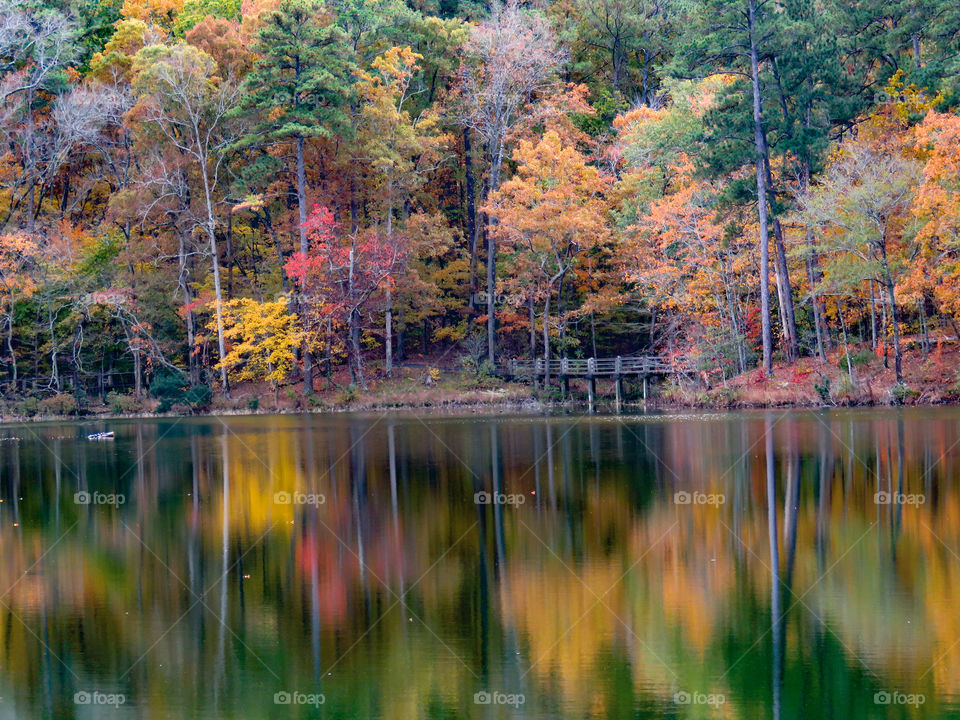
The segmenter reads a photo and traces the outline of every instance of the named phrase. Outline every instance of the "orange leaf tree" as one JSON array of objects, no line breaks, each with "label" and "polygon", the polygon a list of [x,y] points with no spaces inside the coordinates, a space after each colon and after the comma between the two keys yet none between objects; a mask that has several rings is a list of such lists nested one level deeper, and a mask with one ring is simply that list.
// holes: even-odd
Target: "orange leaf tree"
[{"label": "orange leaf tree", "polygon": [[605,196],[610,184],[609,178],[588,163],[577,148],[563,143],[558,133],[550,130],[538,141],[521,141],[512,158],[518,165],[516,174],[492,194],[485,210],[496,222],[490,229],[503,244],[505,251],[504,264],[509,268],[501,287],[522,293],[530,305],[532,315],[535,301],[542,301],[543,355],[546,361],[550,356],[550,327],[552,322],[560,338],[564,337],[570,311],[561,308],[553,319],[551,315],[552,299],[566,280],[590,252],[608,242],[610,236]]}]

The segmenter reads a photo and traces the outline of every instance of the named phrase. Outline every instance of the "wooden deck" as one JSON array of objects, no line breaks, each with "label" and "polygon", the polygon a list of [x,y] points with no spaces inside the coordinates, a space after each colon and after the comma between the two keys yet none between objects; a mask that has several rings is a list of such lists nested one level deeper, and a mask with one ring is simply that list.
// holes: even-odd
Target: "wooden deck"
[{"label": "wooden deck", "polygon": [[551,359],[548,365],[541,357],[532,363],[513,359],[497,368],[502,376],[536,383],[540,377],[546,381],[548,375],[559,380],[564,394],[569,394],[571,378],[586,378],[590,412],[593,412],[597,390],[597,381],[602,378],[613,380],[616,407],[619,412],[624,394],[624,380],[631,376],[641,378],[644,408],[647,402],[649,378],[656,376],[673,376],[689,374],[690,370],[682,361],[661,356],[619,356],[614,358],[563,358]]},{"label": "wooden deck", "polygon": [[[665,356],[634,356],[613,358],[558,358],[549,360],[549,376],[561,378],[580,377],[590,378],[634,376],[647,377],[657,375],[671,375],[688,373],[685,365]],[[543,377],[546,373],[547,365],[542,358],[537,358],[534,364],[513,359],[501,367],[501,373],[509,377]]]}]

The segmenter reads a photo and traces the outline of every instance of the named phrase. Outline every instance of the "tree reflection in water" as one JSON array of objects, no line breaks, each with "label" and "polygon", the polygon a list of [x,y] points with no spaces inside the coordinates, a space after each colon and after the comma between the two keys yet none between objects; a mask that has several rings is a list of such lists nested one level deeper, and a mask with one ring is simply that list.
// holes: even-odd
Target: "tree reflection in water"
[{"label": "tree reflection in water", "polygon": [[[114,443],[89,444],[84,426],[12,426],[0,429],[0,592],[0,704],[22,717],[71,718],[84,714],[72,699],[79,690],[124,693],[129,711],[143,717],[278,717],[290,710],[273,704],[276,692],[324,693],[324,705],[293,709],[306,717],[775,717],[956,717],[960,692],[960,557],[960,493],[956,480],[960,411],[918,410],[688,416],[515,418],[267,417],[116,422]],[[474,694],[482,689],[525,698],[521,707],[475,705]],[[875,704],[876,694],[924,694],[924,704]],[[80,492],[126,497],[122,505],[74,502]],[[677,703],[678,693],[725,698],[722,706]],[[476,504],[478,492],[514,502]]]}]

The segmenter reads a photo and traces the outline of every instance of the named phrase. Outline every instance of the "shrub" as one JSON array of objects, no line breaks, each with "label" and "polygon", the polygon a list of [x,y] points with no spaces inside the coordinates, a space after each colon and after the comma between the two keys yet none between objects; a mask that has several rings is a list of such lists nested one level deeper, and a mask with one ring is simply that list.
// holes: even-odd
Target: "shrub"
[{"label": "shrub", "polygon": [[28,396],[13,405],[13,410],[15,414],[20,416],[31,417],[35,415],[39,412],[39,402],[36,397]]},{"label": "shrub", "polygon": [[916,397],[919,395],[918,391],[902,383],[900,383],[891,388],[890,394],[893,404],[902,405],[909,399]]},{"label": "shrub", "polygon": [[59,393],[41,400],[37,404],[37,409],[40,414],[47,415],[71,415],[76,414],[79,406],[77,399],[72,394],[63,393]]},{"label": "shrub", "polygon": [[341,389],[338,395],[338,403],[341,405],[348,405],[356,399],[358,394],[358,389],[355,384],[351,384]]},{"label": "shrub", "polygon": [[129,414],[141,412],[143,409],[143,400],[131,394],[123,394],[112,391],[107,394],[105,399],[106,403],[113,413],[120,414]]},{"label": "shrub", "polygon": [[173,410],[177,412],[194,412],[209,406],[212,396],[212,389],[206,385],[189,386],[184,376],[165,372],[154,377],[150,385],[150,393],[161,402],[156,409],[157,413]]},{"label": "shrub", "polygon": [[733,407],[737,405],[740,400],[741,395],[737,388],[727,387],[722,387],[715,393],[716,400],[724,407]]},{"label": "shrub", "polygon": [[254,411],[258,410],[259,406],[259,397],[255,396],[247,399],[247,406],[249,410]]},{"label": "shrub", "polygon": [[846,375],[840,377],[836,388],[832,393],[834,401],[849,404],[853,401],[856,388]]},{"label": "shrub", "polygon": [[473,376],[472,379],[475,384],[479,386],[483,385],[495,377],[496,373],[496,368],[487,358],[475,364],[469,363],[465,364],[465,370]]},{"label": "shrub", "polygon": [[209,406],[212,399],[212,389],[207,385],[197,385],[187,389],[183,396],[184,400],[195,409],[201,409]]},{"label": "shrub", "polygon": [[822,403],[827,404],[831,402],[831,379],[827,376],[821,375],[819,379],[814,384],[814,388],[817,393],[819,398]]},{"label": "shrub", "polygon": [[[873,353],[866,349],[862,349],[850,354],[850,364],[854,367],[859,368],[867,366],[874,358]],[[838,367],[843,370],[847,369],[846,353],[839,355],[838,363]]]}]

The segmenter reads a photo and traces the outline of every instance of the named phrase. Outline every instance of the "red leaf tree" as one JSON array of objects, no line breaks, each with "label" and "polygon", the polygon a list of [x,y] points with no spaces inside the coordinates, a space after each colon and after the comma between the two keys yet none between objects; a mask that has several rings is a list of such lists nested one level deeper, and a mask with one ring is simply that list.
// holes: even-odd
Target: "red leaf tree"
[{"label": "red leaf tree", "polygon": [[309,253],[295,253],[284,266],[287,274],[297,285],[304,329],[314,341],[324,333],[330,333],[337,329],[347,330],[346,345],[352,382],[365,388],[361,348],[362,331],[376,326],[376,316],[381,310],[383,292],[394,285],[396,275],[403,268],[404,256],[402,239],[395,233],[388,244],[386,237],[373,231],[345,234],[340,232],[340,225],[327,207],[316,206],[305,225],[310,241]]}]

